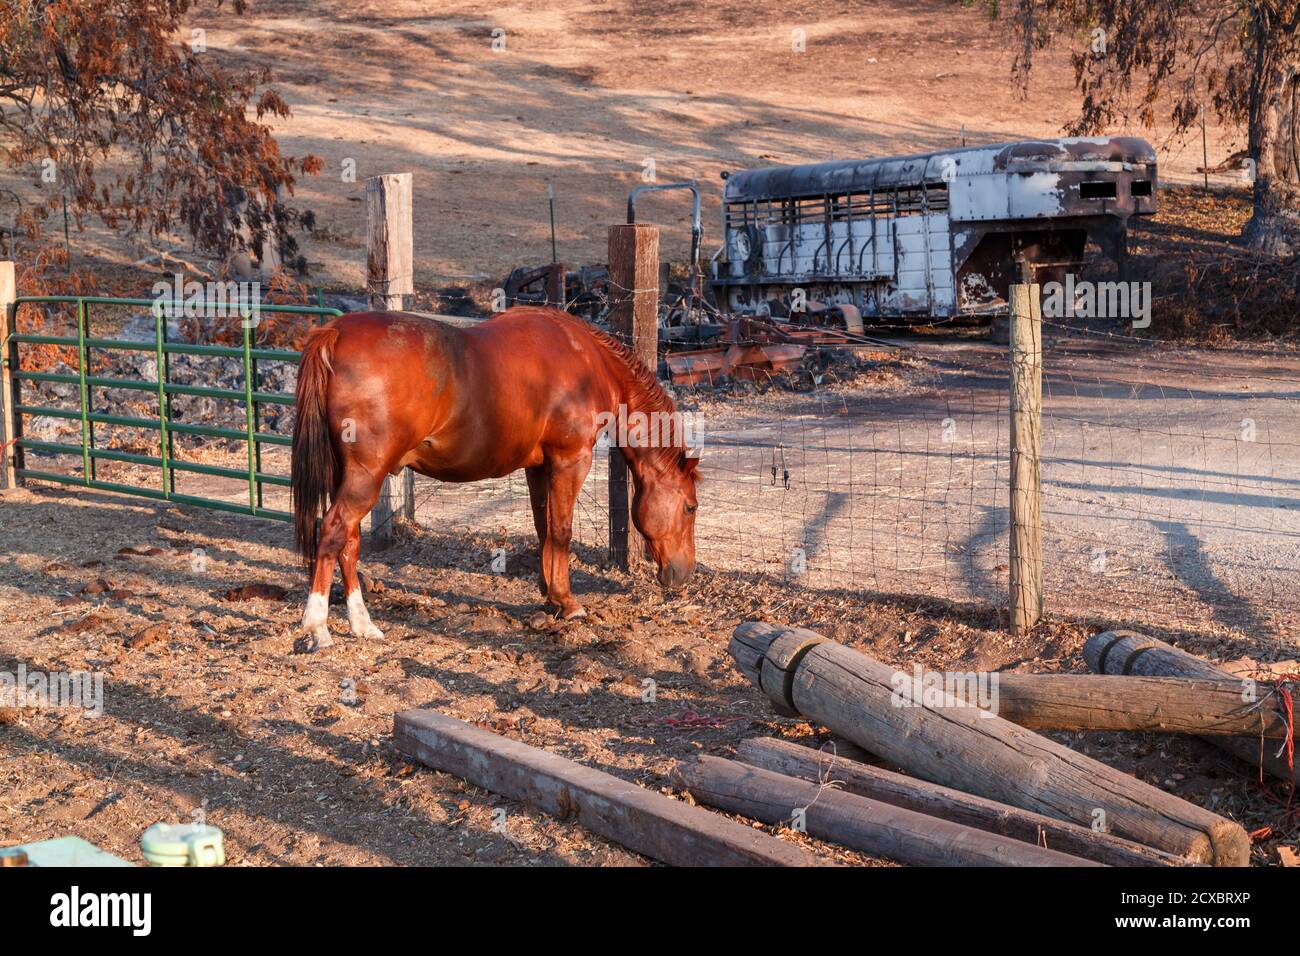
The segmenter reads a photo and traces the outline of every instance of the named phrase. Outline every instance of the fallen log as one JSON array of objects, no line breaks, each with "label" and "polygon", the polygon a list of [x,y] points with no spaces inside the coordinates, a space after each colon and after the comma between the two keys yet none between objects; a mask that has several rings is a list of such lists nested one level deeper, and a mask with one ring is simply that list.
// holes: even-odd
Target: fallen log
[{"label": "fallen log", "polygon": [[772,699],[917,776],[1004,803],[1099,829],[1200,863],[1246,865],[1250,840],[1241,826],[1001,718],[962,703],[945,692],[932,701],[908,674],[810,632],[750,621],[735,628],[730,650],[744,672],[758,675],[759,686]]},{"label": "fallen log", "polygon": [[914,866],[1098,866],[1102,864],[850,793],[822,787],[814,783],[718,757],[699,756],[677,766],[676,780],[699,802],[771,824],[795,824],[809,835],[877,856]]},{"label": "fallen log", "polygon": [[939,818],[1112,866],[1187,866],[1183,858],[1068,822],[848,759],[838,747],[831,753],[772,738],[751,738],[741,742],[737,750],[738,759],[745,764],[816,783],[835,781],[844,791],[930,816]]},{"label": "fallen log", "polygon": [[1054,674],[1050,675],[999,673],[996,691],[996,715],[1027,728],[1041,730],[1148,731],[1154,732],[1217,735],[1262,735],[1273,740],[1287,737],[1287,721],[1273,707],[1244,702],[1242,681],[1225,674],[1216,679],[1201,678]]},{"label": "fallen log", "polygon": [[[1163,678],[1185,678],[1231,682],[1238,690],[1239,700],[1247,684],[1242,678],[1222,670],[1210,663],[1160,640],[1130,631],[1107,631],[1089,638],[1084,647],[1083,656],[1090,669],[1100,674],[1119,674]],[[1246,732],[1255,739],[1205,735],[1202,740],[1281,780],[1294,784],[1296,776],[1277,740],[1272,738],[1271,729],[1276,729],[1276,703],[1266,683],[1261,681],[1256,690],[1260,705],[1256,708],[1259,724]],[[1283,737],[1287,731],[1283,721]]]},{"label": "fallen log", "polygon": [[818,861],[800,848],[703,809],[642,788],[621,779],[430,710],[410,710],[394,715],[394,740],[401,751],[422,764],[459,776],[476,786],[541,809],[561,819],[572,819],[590,830],[640,854],[677,866],[816,866]]}]

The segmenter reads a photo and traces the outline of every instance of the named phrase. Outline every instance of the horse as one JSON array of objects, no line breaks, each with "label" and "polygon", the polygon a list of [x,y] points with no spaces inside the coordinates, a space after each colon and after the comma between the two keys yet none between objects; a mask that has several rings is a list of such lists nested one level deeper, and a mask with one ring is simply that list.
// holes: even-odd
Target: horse
[{"label": "horse", "polygon": [[[592,465],[594,444],[617,421],[679,422],[674,403],[651,371],[618,339],[565,312],[550,308],[514,307],[470,328],[399,312],[351,313],[312,330],[302,350],[296,389],[296,416],[292,444],[291,488],[296,549],[312,574],[302,625],[308,651],[332,645],[327,623],[329,593],[336,561],[344,582],[350,631],[355,636],[382,639],[365,606],[358,576],[361,522],[377,500],[384,479],[406,468],[444,482],[473,482],[524,470],[542,559],[538,584],[547,605],[565,620],[586,615],[570,589],[568,566],[575,501]],[[682,586],[694,572],[697,464],[681,428],[662,441],[654,430],[620,427],[610,440],[622,450],[635,486],[630,513],[667,589]]]}]

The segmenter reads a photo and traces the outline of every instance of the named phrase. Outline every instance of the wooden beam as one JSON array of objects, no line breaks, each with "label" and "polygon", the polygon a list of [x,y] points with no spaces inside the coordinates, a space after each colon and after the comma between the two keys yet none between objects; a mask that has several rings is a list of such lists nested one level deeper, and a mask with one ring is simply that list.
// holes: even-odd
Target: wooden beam
[{"label": "wooden beam", "polygon": [[0,488],[10,489],[18,486],[15,472],[18,450],[15,443],[19,435],[19,418],[16,408],[18,401],[16,383],[11,374],[11,365],[17,362],[17,345],[9,342],[9,336],[14,333],[15,301],[17,297],[15,263],[11,261],[0,261]]},{"label": "wooden beam", "polygon": [[1270,704],[1261,705],[1243,700],[1243,682],[1224,676],[1218,679],[1175,677],[1116,676],[1063,674],[1049,675],[998,673],[995,714],[1023,727],[1038,730],[1136,731],[1191,734],[1262,736],[1274,740],[1285,739],[1289,730],[1284,716]]},{"label": "wooden beam", "polygon": [[769,738],[753,738],[742,741],[737,750],[738,759],[743,763],[817,783],[832,781],[844,791],[902,808],[1112,866],[1180,866],[1188,863],[1182,858],[1079,825],[866,764],[847,755],[841,746],[819,751],[784,740]]},{"label": "wooden beam", "polygon": [[[1110,674],[1127,674],[1161,678],[1184,678],[1233,682],[1240,692],[1249,686],[1242,678],[1220,669],[1204,660],[1157,639],[1133,631],[1108,631],[1094,636],[1086,641],[1083,654],[1086,662],[1094,672]],[[1206,742],[1281,780],[1296,784],[1295,770],[1288,765],[1285,753],[1279,755],[1279,744],[1263,729],[1270,724],[1267,713],[1276,705],[1271,699],[1260,706],[1261,726],[1250,733],[1252,737],[1204,736]],[[1256,692],[1262,701],[1271,690],[1264,681],[1256,686]]]},{"label": "wooden beam", "polygon": [[1041,508],[1041,376],[1042,364],[1039,286],[1031,283],[1032,270],[1028,269],[1022,283],[1011,286],[1010,350],[1010,514],[1009,599],[1011,632],[1016,635],[1024,634],[1040,620],[1043,607]]},{"label": "wooden beam", "polygon": [[701,755],[677,766],[675,776],[697,801],[767,823],[792,825],[814,837],[905,864],[923,866],[1097,866],[1101,864],[872,799],[723,758]]},{"label": "wooden beam", "polygon": [[[658,368],[658,291],[659,231],[656,225],[639,223],[610,226],[608,235],[609,277],[609,328],[652,372]],[[621,451],[611,446],[609,453],[609,514],[611,558],[623,570],[632,570],[644,557],[644,542],[631,520],[632,481]]]},{"label": "wooden beam", "polygon": [[[1242,826],[1131,777],[1042,736],[962,702],[942,691],[925,694],[911,675],[827,639],[802,652],[786,685],[789,708],[921,778],[1025,809],[1099,829],[1201,863],[1247,865],[1250,841]],[[775,624],[752,622],[738,625],[732,639],[733,656],[748,659],[787,633]],[[763,692],[772,695],[775,683],[763,672]]]},{"label": "wooden beam", "polygon": [[818,861],[799,847],[697,807],[642,788],[614,776],[429,710],[410,710],[394,715],[394,739],[401,752],[432,768],[459,776],[476,786],[541,809],[561,819],[572,819],[590,830],[644,856],[679,866],[817,866]]}]

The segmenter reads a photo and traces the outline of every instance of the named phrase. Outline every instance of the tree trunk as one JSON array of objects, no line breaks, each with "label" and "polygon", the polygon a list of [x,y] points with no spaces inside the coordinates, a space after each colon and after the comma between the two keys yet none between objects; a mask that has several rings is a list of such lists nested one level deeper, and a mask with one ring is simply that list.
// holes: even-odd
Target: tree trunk
[{"label": "tree trunk", "polygon": [[1300,71],[1293,65],[1269,70],[1275,75],[1273,81],[1263,84],[1259,92],[1253,94],[1249,112],[1249,151],[1253,166],[1253,213],[1242,234],[1253,249],[1283,257],[1300,253]]}]

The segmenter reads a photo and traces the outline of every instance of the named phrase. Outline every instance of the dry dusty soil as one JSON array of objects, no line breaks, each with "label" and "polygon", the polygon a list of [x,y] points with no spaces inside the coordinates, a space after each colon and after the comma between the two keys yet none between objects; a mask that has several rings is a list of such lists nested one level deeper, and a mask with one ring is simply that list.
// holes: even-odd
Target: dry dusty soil
[{"label": "dry dusty soil", "polygon": [[[546,184],[555,186],[559,256],[570,265],[605,261],[607,225],[624,221],[626,196],[651,166],[659,183],[696,178],[704,190],[705,255],[717,248],[719,173],[740,168],[923,151],[1059,134],[1079,105],[1065,50],[1043,52],[1027,95],[1011,82],[1012,44],[1004,24],[990,22],[982,5],[936,0],[903,3],[853,0],[789,0],[637,3],[632,0],[547,0],[535,4],[458,0],[432,5],[414,0],[256,0],[242,17],[204,2],[193,10],[209,54],[226,64],[270,68],[294,115],[276,126],[284,153],[322,157],[325,171],[300,181],[296,201],[315,212],[321,228],[304,246],[316,281],[357,289],[365,280],[365,177],[408,170],[414,174],[415,265],[417,290],[482,276],[497,282],[514,266],[550,261]],[[1143,135],[1158,147],[1162,181],[1189,181],[1201,160],[1200,135],[1174,140],[1164,125],[1148,130],[1120,123],[1111,133]],[[663,224],[663,256],[684,260],[689,242],[688,205],[679,197],[649,198],[640,206],[640,218]],[[90,225],[88,233],[73,236],[73,251],[84,264],[132,263],[141,253]],[[1211,165],[1242,146],[1236,131],[1209,125]],[[167,246],[190,258],[184,238]],[[804,31],[803,52],[794,52],[795,31]],[[0,185],[30,188],[0,174]]]},{"label": "dry dusty soil", "polygon": [[[33,487],[0,496],[0,671],[102,672],[103,714],[29,707],[0,710],[0,845],[76,833],[135,862],[146,826],[202,816],[224,829],[231,864],[634,864],[646,862],[584,831],[407,762],[390,744],[394,712],[429,706],[661,791],[674,761],[698,752],[725,754],[749,734],[822,743],[821,729],[774,716],[760,694],[732,669],[725,647],[736,622],[757,617],[803,624],[901,667],[1082,672],[1081,644],[1096,628],[1137,619],[1155,589],[1172,613],[1140,617],[1148,632],[1216,660],[1295,658],[1287,584],[1296,569],[1293,520],[1275,507],[1300,481],[1291,435],[1294,361],[1200,372],[1211,356],[1153,370],[1061,343],[1047,388],[1059,443],[1045,447],[1060,601],[1034,634],[1010,639],[997,599],[1005,444],[1004,391],[976,342],[921,346],[922,363],[887,359],[854,386],[738,397],[691,396],[717,438],[713,480],[703,491],[701,569],[684,591],[671,595],[603,563],[600,478],[588,490],[574,575],[591,617],[563,624],[539,614],[535,552],[519,487],[435,499],[392,549],[366,558],[369,603],[383,640],[352,639],[335,604],[336,646],[317,655],[294,655],[303,583],[284,525],[94,492]],[[545,182],[556,183],[560,253],[570,264],[604,260],[605,225],[622,220],[625,195],[652,159],[660,181],[698,177],[713,212],[722,169],[929,149],[960,143],[1057,134],[1075,103],[1062,54],[1049,55],[1026,100],[1009,84],[1010,44],[979,10],[937,0],[911,4],[824,0],[710,4],[554,1],[528,4],[288,1],[255,3],[248,17],[196,13],[213,57],[272,65],[295,114],[279,130],[286,151],[322,155],[328,171],[298,188],[322,224],[306,249],[319,280],[356,291],[364,281],[362,178],[398,170],[415,172],[417,288],[434,287],[548,258]],[[1260,831],[1255,862],[1275,865],[1280,844],[1295,846],[1295,824],[1248,772],[1197,741],[1148,735],[1063,734],[1062,741]],[[139,252],[93,231],[73,237],[81,265],[129,264]],[[646,213],[667,226],[666,256],[681,258],[687,234],[683,208],[655,199]],[[1155,130],[1164,175],[1188,177],[1200,152]],[[793,545],[805,545],[816,580],[788,580],[781,570]],[[767,478],[781,448],[800,450],[789,489]],[[876,862],[771,826],[830,860]],[[1210,128],[1212,163],[1237,147],[1230,131]],[[1243,445],[1239,419],[1254,416],[1262,437]],[[1249,586],[1258,577],[1269,600],[1252,609]],[[257,598],[228,599],[246,585],[268,585]],[[806,30],[806,52],[791,51],[793,30]],[[1255,566],[1254,539],[1276,550]],[[491,569],[496,548],[508,554],[504,574]],[[1096,567],[1097,545],[1111,547],[1111,563]],[[492,826],[498,806],[508,810],[504,833]],[[1089,605],[1090,589],[1115,597]]]},{"label": "dry dusty soil", "polygon": [[[574,585],[592,612],[587,621],[561,624],[539,613],[534,544],[509,534],[449,536],[405,528],[397,547],[365,561],[372,615],[386,633],[382,641],[351,638],[335,604],[335,647],[314,655],[294,655],[303,579],[287,546],[288,526],[94,493],[36,489],[6,493],[0,571],[0,668],[55,673],[83,670],[103,673],[103,715],[32,707],[0,711],[0,844],[76,834],[139,863],[139,835],[151,823],[204,817],[224,830],[231,863],[319,865],[393,863],[633,864],[642,861],[591,834],[408,762],[391,747],[391,715],[409,707],[432,707],[658,790],[669,788],[672,761],[700,752],[725,754],[746,735],[777,735],[814,744],[825,738],[805,722],[774,717],[759,693],[731,668],[725,645],[736,622],[749,618],[793,619],[899,666],[1084,671],[1079,651],[1091,627],[1059,615],[1026,639],[1010,639],[996,610],[851,590],[797,591],[761,576],[703,568],[682,593],[665,597],[655,585],[609,570],[590,549],[578,549]],[[1198,741],[1146,735],[1066,734],[1061,739],[1143,779],[1241,820],[1250,829],[1281,824],[1282,808],[1244,771]],[[1261,653],[1263,645],[1154,630],[1199,653]],[[228,591],[251,584],[282,586],[287,595],[229,601]],[[806,841],[822,856],[856,862],[866,859],[772,826],[783,839]],[[1257,843],[1257,862],[1276,862],[1276,840]],[[505,574],[492,573],[491,558],[499,546],[509,553]],[[492,826],[496,807],[508,811],[504,833]]]}]

